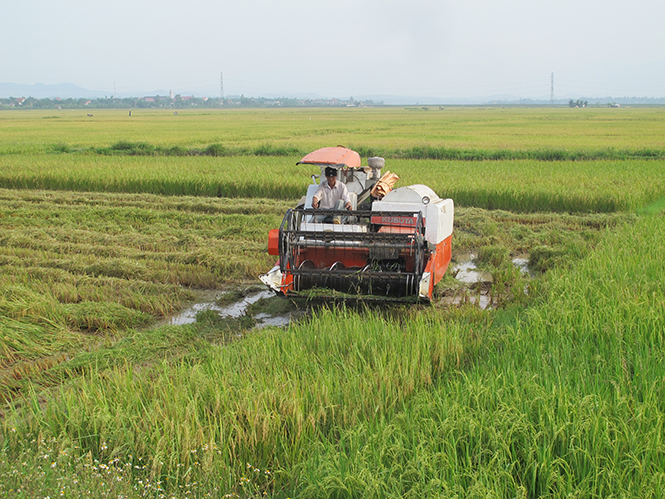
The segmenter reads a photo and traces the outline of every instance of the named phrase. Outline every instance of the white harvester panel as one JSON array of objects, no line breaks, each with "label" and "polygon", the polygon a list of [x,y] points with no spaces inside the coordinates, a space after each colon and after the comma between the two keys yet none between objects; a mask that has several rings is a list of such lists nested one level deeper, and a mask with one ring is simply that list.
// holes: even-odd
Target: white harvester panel
[{"label": "white harvester panel", "polygon": [[452,199],[442,199],[430,188],[424,185],[419,184],[398,188],[391,191],[380,201],[375,201],[372,206],[372,211],[420,211],[425,219],[425,239],[432,244],[438,244],[452,234],[453,229],[454,207]]},{"label": "white harvester panel", "polygon": [[367,232],[367,225],[347,224],[319,223],[320,222],[303,221],[300,225],[300,231],[319,232],[326,232],[363,233]]}]

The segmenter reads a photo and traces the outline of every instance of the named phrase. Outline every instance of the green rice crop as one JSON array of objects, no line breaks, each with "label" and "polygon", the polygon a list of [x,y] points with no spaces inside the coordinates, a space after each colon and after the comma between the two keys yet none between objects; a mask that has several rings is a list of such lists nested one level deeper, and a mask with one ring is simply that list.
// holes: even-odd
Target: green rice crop
[{"label": "green rice crop", "polygon": [[136,479],[158,481],[165,491],[188,485],[199,491],[240,492],[252,469],[270,470],[272,477],[256,486],[267,495],[309,497],[416,497],[440,495],[511,497],[605,497],[609,496],[660,497],[665,467],[665,444],[662,439],[665,410],[664,360],[665,298],[662,293],[665,222],[661,217],[650,217],[607,233],[595,252],[569,270],[552,272],[535,290],[529,309],[516,308],[482,316],[468,313],[446,316],[434,311],[406,314],[401,321],[372,312],[329,311],[317,315],[309,322],[284,330],[265,330],[225,348],[210,347],[191,360],[158,364],[147,378],[133,374],[131,369],[114,369],[102,376],[81,377],[43,410],[34,404],[6,419],[3,436],[8,464],[27,459],[36,464],[45,441],[55,454],[88,455],[95,463],[130,462]]},{"label": "green rice crop", "polygon": [[[128,438],[133,441],[131,454],[150,464],[152,475],[184,482],[187,468],[198,466],[206,473],[212,472],[216,477],[226,465],[235,477],[244,471],[245,462],[275,470],[301,461],[311,439],[368,418],[387,414],[401,406],[403,397],[432,382],[432,377],[457,365],[466,348],[457,328],[448,324],[446,336],[440,337],[430,321],[416,320],[409,325],[392,324],[377,316],[373,318],[350,313],[334,314],[325,311],[313,321],[294,328],[289,332],[276,330],[250,335],[241,342],[222,349],[211,347],[199,354],[200,362],[164,362],[154,367],[152,379],[130,376],[125,369],[113,369],[102,378],[88,375],[73,382],[76,388],[62,393],[59,405],[68,415],[55,408],[42,415],[56,425],[51,429],[58,434],[67,433],[84,453],[91,451],[94,458],[104,462],[127,449]],[[40,427],[38,411],[30,418],[32,430],[49,439]],[[82,407],[80,396],[97,401],[100,411]],[[229,489],[234,485],[221,475],[221,487]],[[12,442],[13,447],[29,436],[21,434]]]},{"label": "green rice crop", "polygon": [[462,369],[454,376],[443,376],[432,390],[420,391],[394,419],[366,421],[331,439],[324,439],[301,467],[302,497],[317,496],[317,491],[325,488],[327,496],[362,494],[366,497],[442,496],[477,497],[661,497],[665,481],[665,443],[663,439],[665,408],[665,355],[664,351],[665,301],[661,284],[665,276],[659,255],[664,249],[665,223],[661,217],[640,220],[608,234],[596,251],[569,271],[554,271],[544,280],[535,302],[525,312],[498,314],[491,328],[478,329],[486,350],[468,369]]},{"label": "green rice crop", "polygon": [[472,162],[394,160],[386,167],[400,175],[399,185],[423,183],[429,186],[440,196],[454,199],[456,205],[481,207],[487,209],[501,209],[516,212],[600,212],[631,211],[665,196],[665,177],[662,173],[663,161],[634,160],[620,161],[567,161],[547,163],[527,160],[513,161],[492,161]]},{"label": "green rice crop", "polygon": [[172,196],[245,197],[289,199],[298,199],[306,191],[310,171],[295,166],[296,159],[242,157],[224,158],[202,157],[168,157],[164,158],[150,157],[62,156],[37,155],[17,157],[11,156],[0,157],[0,186],[7,188],[139,193],[148,193]]},{"label": "green rice crop", "polygon": [[[0,338],[7,375],[0,378],[0,395],[5,398],[25,386],[26,379],[39,379],[39,375],[64,359],[62,355],[90,343],[89,335],[122,335],[127,328],[140,328],[173,313],[193,296],[186,288],[224,288],[232,282],[251,280],[274,265],[274,258],[266,254],[268,230],[279,226],[283,213],[292,203],[260,200],[157,196],[149,194],[114,194],[0,189],[0,311],[5,335]],[[558,256],[538,265],[541,270],[575,254],[581,257],[594,246],[599,230],[626,220],[626,215],[517,215],[504,212],[457,209],[455,251],[483,251],[498,244],[505,253],[519,254],[544,248]]]},{"label": "green rice crop", "polygon": [[[501,209],[518,212],[607,212],[632,210],[665,196],[665,177],[662,173],[662,161],[639,160],[542,162],[527,160],[482,161],[478,162],[423,160],[391,160],[386,167],[400,176],[398,185],[427,184],[441,196],[453,198],[457,206],[473,206],[488,209]],[[297,157],[118,157],[79,155],[70,156],[33,155],[29,156],[0,156],[0,187],[15,189],[36,189],[139,193],[185,196],[273,198],[287,200],[299,199],[306,191],[312,173],[319,173],[316,167],[296,165]]]}]

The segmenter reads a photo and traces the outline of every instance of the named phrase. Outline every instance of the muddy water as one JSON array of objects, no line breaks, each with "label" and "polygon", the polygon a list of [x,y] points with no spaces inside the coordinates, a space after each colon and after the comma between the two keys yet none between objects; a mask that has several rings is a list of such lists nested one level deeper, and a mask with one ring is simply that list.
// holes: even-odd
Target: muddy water
[{"label": "muddy water", "polygon": [[532,278],[538,277],[536,273],[529,269],[530,254],[522,254],[512,259],[513,265],[520,269],[523,274],[528,274]]},{"label": "muddy water", "polygon": [[[218,301],[226,292],[216,290],[201,293],[196,303],[179,314],[170,318],[167,324],[174,325],[181,325],[190,324],[196,322],[196,315],[200,312],[208,310],[216,311],[221,317],[227,317],[238,318],[246,314],[250,305],[262,299],[268,299],[275,298],[275,294],[269,290],[262,290],[248,294],[237,301],[229,304],[219,305]],[[261,328],[267,326],[277,326],[281,327],[286,326],[290,323],[292,313],[290,312],[285,314],[273,315],[266,313],[258,313],[253,317],[257,322],[257,328]]]},{"label": "muddy water", "polygon": [[479,271],[475,264],[476,255],[472,253],[458,255],[455,262],[450,265],[451,271],[455,273],[455,278],[459,281],[466,284],[483,283],[493,283],[493,278],[491,273]]},{"label": "muddy water", "polygon": [[[491,273],[485,272],[478,270],[475,264],[476,254],[472,253],[456,254],[455,261],[450,264],[449,270],[458,281],[466,285],[460,293],[457,293],[453,296],[447,296],[442,298],[442,302],[452,305],[459,305],[463,303],[472,303],[484,309],[491,305],[491,298],[489,294],[489,289],[493,279]],[[472,287],[476,291],[471,291]]]}]

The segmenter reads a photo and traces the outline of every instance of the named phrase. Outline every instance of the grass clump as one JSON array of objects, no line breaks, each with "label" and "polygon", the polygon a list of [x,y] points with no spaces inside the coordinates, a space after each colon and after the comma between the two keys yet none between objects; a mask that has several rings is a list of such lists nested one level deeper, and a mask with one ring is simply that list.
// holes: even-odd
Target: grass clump
[{"label": "grass clump", "polygon": [[[168,146],[155,145],[145,142],[132,142],[123,140],[107,147],[93,147],[88,150],[99,155],[154,156],[208,156],[217,157],[240,156],[301,156],[307,153],[297,147],[281,146],[266,143],[250,148],[230,148],[220,143],[213,143],[202,149],[198,147],[190,148],[178,145]],[[61,153],[79,152],[70,146],[64,145],[54,146],[53,151]]]},{"label": "grass clump", "polygon": [[204,154],[211,156],[219,157],[227,155],[227,150],[223,144],[216,143],[210,145],[204,150]]},{"label": "grass clump", "polygon": [[74,149],[69,145],[65,143],[61,142],[60,143],[54,144],[52,147],[52,151],[56,153],[70,153],[74,151]]},{"label": "grass clump", "polygon": [[258,156],[300,156],[302,153],[304,156],[302,149],[294,147],[282,146],[275,146],[271,144],[266,143],[252,149],[252,154]]},{"label": "grass clump", "polygon": [[635,159],[665,159],[665,150],[652,148],[646,149],[625,149],[607,148],[591,150],[567,149],[524,149],[520,150],[502,149],[491,150],[477,149],[438,147],[434,146],[417,146],[409,149],[393,151],[376,151],[377,155],[395,159],[474,161],[532,160],[549,162],[570,161],[622,160]]},{"label": "grass clump", "polygon": [[229,291],[225,292],[218,297],[215,301],[216,305],[220,306],[224,306],[229,305],[238,301],[242,299],[244,295],[243,291],[239,289]]},{"label": "grass clump", "polygon": [[146,142],[132,142],[123,140],[116,143],[107,148],[100,148],[96,149],[96,153],[108,155],[119,154],[134,156],[150,156],[155,154],[156,147]]},{"label": "grass clump", "polygon": [[503,246],[491,245],[481,247],[478,252],[478,262],[481,263],[490,265],[496,268],[509,261],[509,249]]},{"label": "grass clump", "polygon": [[560,265],[563,264],[566,259],[570,258],[567,251],[561,246],[554,248],[547,246],[538,246],[532,249],[529,265],[530,268],[536,271],[543,272],[555,268]]},{"label": "grass clump", "polygon": [[154,321],[153,317],[140,311],[131,309],[116,303],[83,302],[79,303],[64,305],[66,320],[69,326],[74,329],[89,333],[101,331],[117,331],[146,325]]},{"label": "grass clump", "polygon": [[272,316],[279,315],[283,315],[293,311],[298,308],[297,304],[292,300],[277,296],[273,296],[269,298],[261,298],[249,306],[247,310],[248,314],[255,315],[259,313],[267,314]]},{"label": "grass clump", "polygon": [[[427,160],[473,162],[482,161],[506,161],[527,160],[543,162],[583,162],[607,160],[614,161],[637,160],[641,159],[654,160],[665,160],[665,149],[652,148],[634,149],[629,148],[573,149],[483,149],[426,146],[416,146],[405,149],[394,149],[361,146],[353,147],[363,157],[379,156],[395,160]],[[217,157],[230,156],[304,156],[309,151],[303,148],[294,146],[282,146],[266,143],[253,147],[227,147],[220,143],[213,143],[202,149],[177,146],[166,147],[142,142],[120,141],[108,147],[92,147],[88,151],[104,155],[153,156],[196,156],[201,155]],[[53,146],[53,152],[64,153],[72,153],[80,151],[65,144]]]},{"label": "grass clump", "polygon": [[201,335],[213,343],[220,343],[224,344],[242,338],[243,332],[252,328],[256,325],[256,322],[250,314],[243,314],[237,317],[220,315],[216,310],[204,310],[196,314],[196,327]]}]

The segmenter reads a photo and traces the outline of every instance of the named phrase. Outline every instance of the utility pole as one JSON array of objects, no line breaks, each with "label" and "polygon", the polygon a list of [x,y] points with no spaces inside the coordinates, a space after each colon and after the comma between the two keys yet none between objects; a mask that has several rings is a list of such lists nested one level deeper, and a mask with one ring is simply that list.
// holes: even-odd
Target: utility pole
[{"label": "utility pole", "polygon": [[220,105],[223,105],[224,103],[224,97],[223,78],[223,72],[220,72]]},{"label": "utility pole", "polygon": [[553,105],[554,103],[554,74],[552,71],[551,76],[551,85],[550,100],[550,104]]}]

